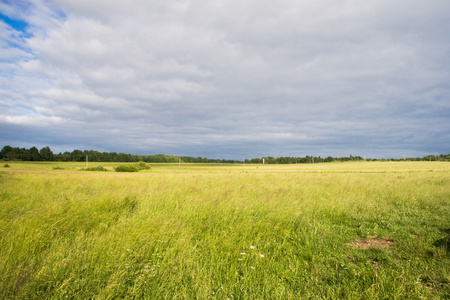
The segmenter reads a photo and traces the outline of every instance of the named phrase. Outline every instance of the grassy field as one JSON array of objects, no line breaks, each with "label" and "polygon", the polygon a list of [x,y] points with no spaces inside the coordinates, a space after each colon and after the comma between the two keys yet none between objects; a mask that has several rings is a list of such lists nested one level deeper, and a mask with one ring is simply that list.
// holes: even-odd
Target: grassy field
[{"label": "grassy field", "polygon": [[[0,165],[0,299],[117,299],[355,299],[450,299],[450,257],[448,248],[450,229],[450,162],[363,162],[291,165],[153,164],[152,169],[133,173],[79,171],[87,164],[54,162],[44,163],[6,162]],[[90,163],[89,167],[102,166],[112,171],[119,163]]]}]

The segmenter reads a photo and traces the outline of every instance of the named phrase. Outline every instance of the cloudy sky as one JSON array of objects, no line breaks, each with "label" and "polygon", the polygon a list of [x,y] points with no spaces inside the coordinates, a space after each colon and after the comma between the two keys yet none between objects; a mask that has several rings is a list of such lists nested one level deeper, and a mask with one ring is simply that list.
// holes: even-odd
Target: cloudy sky
[{"label": "cloudy sky", "polygon": [[79,149],[122,152],[136,154],[167,154],[239,159],[267,156],[303,156],[308,155],[335,156],[398,157],[450,153],[450,0],[324,0],[320,1],[292,0],[129,0],[0,0],[0,146],[51,148],[55,153]]}]

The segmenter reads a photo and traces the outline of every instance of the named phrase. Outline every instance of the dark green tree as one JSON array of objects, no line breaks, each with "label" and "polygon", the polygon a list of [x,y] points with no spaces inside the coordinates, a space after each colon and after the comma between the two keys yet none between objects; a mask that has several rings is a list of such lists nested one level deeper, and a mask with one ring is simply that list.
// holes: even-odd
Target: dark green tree
[{"label": "dark green tree", "polygon": [[80,162],[85,160],[85,156],[81,150],[73,150],[70,155],[69,160],[72,161]]},{"label": "dark green tree", "polygon": [[0,152],[0,159],[10,160],[8,156],[12,151],[12,147],[8,145],[7,145],[5,146],[4,146]]},{"label": "dark green tree", "polygon": [[31,147],[29,151],[30,155],[31,162],[32,161],[39,161],[41,159],[40,156],[39,150],[35,147],[33,147],[35,146]]},{"label": "dark green tree", "polygon": [[53,161],[53,157],[54,155],[50,148],[48,146],[43,148],[42,148],[39,153],[40,153],[41,160],[46,161]]}]

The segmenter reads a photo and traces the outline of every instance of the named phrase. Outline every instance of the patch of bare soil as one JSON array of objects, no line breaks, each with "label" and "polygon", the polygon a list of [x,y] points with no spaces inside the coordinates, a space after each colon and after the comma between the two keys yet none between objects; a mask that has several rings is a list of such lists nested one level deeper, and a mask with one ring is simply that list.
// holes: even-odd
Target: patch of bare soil
[{"label": "patch of bare soil", "polygon": [[380,269],[381,263],[378,261],[375,260],[371,262],[372,266],[376,269],[378,269],[376,270]]},{"label": "patch of bare soil", "polygon": [[385,238],[374,236],[372,236],[365,239],[361,239],[350,243],[347,245],[361,249],[377,248],[384,249],[389,248],[395,245],[395,243]]}]

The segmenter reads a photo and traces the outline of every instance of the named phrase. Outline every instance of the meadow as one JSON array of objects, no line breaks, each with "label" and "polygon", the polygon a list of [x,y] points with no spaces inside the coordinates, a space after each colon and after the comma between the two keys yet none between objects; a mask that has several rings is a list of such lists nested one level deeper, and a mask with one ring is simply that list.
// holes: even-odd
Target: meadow
[{"label": "meadow", "polygon": [[450,257],[448,247],[450,232],[450,162],[355,162],[288,165],[152,164],[152,169],[133,173],[112,172],[119,163],[89,163],[89,167],[102,166],[110,172],[81,171],[86,163],[38,162],[11,162],[0,163],[0,299],[334,299],[450,299]]}]

